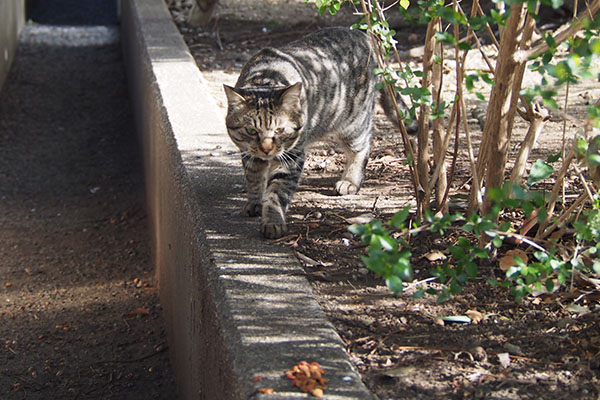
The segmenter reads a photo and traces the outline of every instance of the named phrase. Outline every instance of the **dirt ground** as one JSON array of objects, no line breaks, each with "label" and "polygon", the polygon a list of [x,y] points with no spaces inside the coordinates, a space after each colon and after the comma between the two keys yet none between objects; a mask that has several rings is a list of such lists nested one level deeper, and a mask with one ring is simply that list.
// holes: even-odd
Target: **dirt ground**
[{"label": "dirt ground", "polygon": [[117,26],[93,28],[87,27],[64,27],[28,24],[23,32],[18,53],[0,97],[0,399],[175,399],[176,393],[150,252],[150,239],[144,201],[144,186],[127,92]]},{"label": "dirt ground", "polygon": [[[352,219],[365,214],[386,219],[405,204],[412,204],[412,189],[400,139],[379,111],[373,149],[364,185],[359,195],[341,198],[334,195],[333,185],[341,171],[343,159],[332,144],[317,145],[309,155],[301,184],[289,211],[290,234],[278,242],[296,253],[305,266],[315,294],[345,343],[351,358],[362,374],[365,383],[378,399],[461,398],[518,399],[600,399],[600,304],[582,298],[579,303],[591,312],[568,311],[574,299],[563,292],[544,301],[540,298],[528,298],[516,305],[506,290],[487,286],[487,277],[503,277],[495,261],[482,263],[479,268],[481,278],[468,284],[463,292],[445,303],[436,304],[434,297],[412,298],[415,287],[409,285],[401,295],[392,296],[381,280],[368,271],[359,259],[365,248],[346,230]],[[285,43],[325,25],[348,25],[357,20],[349,11],[335,17],[318,17],[313,5],[300,0],[260,1],[222,0],[215,23],[205,30],[189,27],[184,21],[187,7],[179,1],[172,0],[171,10],[216,99],[224,110],[226,105],[221,84],[233,84],[244,62],[259,48]],[[429,261],[425,256],[436,250],[445,253],[454,239],[427,234],[413,238],[411,250],[417,281],[428,278],[437,261]],[[571,132],[578,127],[589,99],[599,97],[596,86],[572,87],[567,130]],[[553,117],[544,130],[540,143],[531,156],[532,160],[558,151],[561,140],[562,118]],[[408,51],[422,45],[423,28],[394,25],[400,48],[407,57],[404,61],[419,66],[419,57],[411,58]],[[461,152],[451,195],[458,205],[467,192],[470,174],[466,154]],[[462,315],[473,309],[488,317],[478,323],[440,323],[439,317]],[[512,150],[514,155],[527,127],[523,120],[517,119]],[[469,125],[476,140],[481,134],[477,121],[471,118]],[[448,59],[447,82],[452,80],[452,64]],[[572,177],[567,180],[576,192],[578,179]],[[510,354],[509,363],[501,362],[504,352]],[[558,14],[551,14],[554,23],[560,22]],[[436,287],[435,281],[427,284]]]}]

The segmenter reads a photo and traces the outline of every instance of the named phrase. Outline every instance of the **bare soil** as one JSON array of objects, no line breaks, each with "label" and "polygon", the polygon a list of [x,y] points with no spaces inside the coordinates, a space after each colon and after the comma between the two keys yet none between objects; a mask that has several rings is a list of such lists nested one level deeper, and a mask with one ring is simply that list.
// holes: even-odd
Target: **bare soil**
[{"label": "bare soil", "polygon": [[[600,395],[600,307],[596,297],[582,296],[577,302],[590,312],[576,312],[566,309],[585,288],[579,287],[570,292],[564,290],[552,296],[527,298],[517,305],[505,289],[490,287],[485,281],[490,277],[503,278],[495,260],[479,264],[480,279],[470,282],[462,293],[439,305],[434,297],[414,298],[415,285],[409,285],[401,295],[393,296],[381,280],[366,269],[359,259],[366,249],[346,230],[354,218],[368,214],[385,220],[405,204],[412,204],[413,192],[401,142],[391,123],[378,111],[374,144],[363,187],[358,195],[340,198],[334,195],[333,185],[342,170],[343,158],[332,144],[317,145],[308,157],[302,182],[289,211],[290,234],[278,242],[294,251],[302,262],[317,298],[347,346],[348,353],[377,399],[443,398],[542,399],[597,399]],[[319,17],[313,5],[300,0],[276,1],[222,0],[216,22],[207,29],[192,28],[184,22],[187,5],[173,0],[170,5],[174,18],[212,91],[224,112],[226,104],[221,84],[233,84],[244,62],[262,47],[283,44],[326,25],[349,25],[357,20],[348,9],[335,17]],[[456,238],[422,234],[411,240],[412,261],[418,281],[427,279],[438,261],[429,261],[428,256],[434,251],[447,255]],[[588,99],[598,97],[598,86],[572,87],[567,131],[571,133],[581,125]],[[422,42],[424,28],[395,23],[397,38],[407,62],[419,67],[418,47]],[[530,159],[547,156],[560,150],[563,120],[554,116],[548,123]],[[453,202],[458,208],[468,192],[470,171],[465,152],[461,150],[451,192]],[[477,323],[441,323],[440,317],[462,315],[474,309],[486,317]],[[518,119],[515,125],[513,155],[527,128],[525,121]],[[468,122],[476,141],[481,133],[476,119]],[[571,192],[580,191],[578,177],[568,177]],[[451,58],[446,62],[447,81],[452,81],[452,62]],[[509,364],[500,362],[503,353],[510,353]],[[470,108],[479,105],[474,98],[469,98]],[[421,284],[426,287],[438,287],[434,281]],[[555,24],[561,15],[549,14]],[[500,249],[500,255],[509,247]]]},{"label": "bare soil", "polygon": [[173,399],[177,397],[169,359],[167,342],[153,269],[148,223],[144,202],[144,188],[131,111],[129,105],[117,27],[84,28],[50,27],[28,24],[22,34],[18,52],[0,98],[0,399]]}]

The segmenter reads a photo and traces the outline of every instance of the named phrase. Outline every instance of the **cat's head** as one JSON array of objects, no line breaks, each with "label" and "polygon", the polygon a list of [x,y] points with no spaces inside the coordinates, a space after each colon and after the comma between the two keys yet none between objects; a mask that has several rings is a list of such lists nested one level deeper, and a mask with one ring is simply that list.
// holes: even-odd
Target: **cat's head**
[{"label": "cat's head", "polygon": [[300,140],[305,119],[302,107],[302,83],[299,82],[290,86],[281,88],[267,88],[263,87],[249,88],[234,88],[224,85],[225,92],[228,100],[228,108],[226,123],[229,135],[242,153],[265,160],[276,158],[285,152],[293,149]]}]

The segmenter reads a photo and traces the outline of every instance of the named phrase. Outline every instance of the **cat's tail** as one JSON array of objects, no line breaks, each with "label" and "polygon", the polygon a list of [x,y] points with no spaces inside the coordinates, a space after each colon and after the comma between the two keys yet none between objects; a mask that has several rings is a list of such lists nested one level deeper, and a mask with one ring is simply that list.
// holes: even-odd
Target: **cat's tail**
[{"label": "cat's tail", "polygon": [[[387,88],[385,87],[380,90],[380,96],[379,94],[380,103],[387,117],[392,121],[397,122],[398,114],[394,104]],[[395,93],[396,103],[400,111],[400,115],[408,115],[408,108],[401,97],[399,93]],[[405,118],[404,122],[408,134],[416,134],[418,131],[418,122],[415,120],[407,121]]]}]

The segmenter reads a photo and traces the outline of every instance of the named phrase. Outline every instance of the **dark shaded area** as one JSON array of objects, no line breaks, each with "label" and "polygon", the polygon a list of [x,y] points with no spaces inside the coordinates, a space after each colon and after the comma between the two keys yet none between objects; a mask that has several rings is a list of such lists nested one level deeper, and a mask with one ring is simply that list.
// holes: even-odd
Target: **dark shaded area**
[{"label": "dark shaded area", "polygon": [[[25,27],[20,39],[18,51],[0,98],[0,399],[173,399],[177,398],[153,268],[145,207],[143,178],[127,91],[117,27],[62,27],[32,24]],[[97,4],[100,15],[107,1],[46,2],[54,4]],[[97,12],[89,8],[74,10],[72,15]]]},{"label": "dark shaded area", "polygon": [[40,24],[57,25],[112,25],[117,23],[117,0],[26,0],[26,19]]}]

